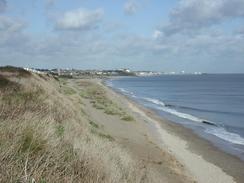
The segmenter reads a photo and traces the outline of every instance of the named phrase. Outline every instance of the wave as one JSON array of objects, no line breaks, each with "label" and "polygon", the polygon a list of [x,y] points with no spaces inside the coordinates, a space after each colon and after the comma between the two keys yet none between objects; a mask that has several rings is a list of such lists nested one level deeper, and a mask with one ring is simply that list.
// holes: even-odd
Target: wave
[{"label": "wave", "polygon": [[107,80],[106,85],[112,88],[114,86],[112,82],[110,81],[108,81]]},{"label": "wave", "polygon": [[118,88],[120,92],[121,92],[126,95],[129,95],[130,97],[137,98],[134,94],[134,93],[127,90],[123,88]]},{"label": "wave", "polygon": [[133,94],[133,92],[131,92],[123,88],[118,88],[121,92],[129,94]]},{"label": "wave", "polygon": [[186,119],[191,121],[205,124],[213,126],[212,128],[206,128],[205,132],[213,135],[221,139],[234,144],[244,145],[244,138],[243,138],[239,135],[238,134],[229,132],[215,123],[210,121],[199,118],[195,116],[177,111],[174,109],[168,108],[173,106],[171,105],[165,104],[165,103],[159,100],[150,98],[142,98],[145,100],[152,103],[157,105],[157,109],[161,110],[168,113],[172,114],[178,117]]},{"label": "wave", "polygon": [[244,115],[243,113],[233,112],[224,111],[214,110],[202,109],[185,106],[178,105],[166,104],[165,104],[166,107],[170,107],[174,108],[185,109],[197,111],[203,112],[214,113],[226,114],[237,115]]},{"label": "wave", "polygon": [[210,129],[206,129],[205,132],[211,134],[224,140],[228,142],[230,142],[234,144],[244,145],[244,138],[239,135],[235,133],[232,133],[227,131],[223,128],[208,128]]},{"label": "wave", "polygon": [[164,107],[166,106],[165,103],[159,100],[150,98],[142,98],[145,100],[151,102],[155,104],[160,105]]},{"label": "wave", "polygon": [[174,109],[170,108],[173,105],[166,104],[163,102],[159,100],[150,98],[142,98],[145,100],[152,103],[157,105],[157,109],[161,110],[168,113],[172,114],[181,118],[183,118],[194,122],[203,123],[209,125],[217,126],[217,124],[208,120],[202,119],[197,117],[190,114],[180,112]]},{"label": "wave", "polygon": [[216,113],[230,114],[237,115],[244,115],[243,113],[233,112],[222,111],[216,110],[201,109],[197,108],[189,107],[187,106],[177,105],[166,103],[163,102],[156,99],[148,98],[144,98],[142,99],[146,99],[146,100],[154,103],[160,105],[171,108],[180,109],[185,109],[197,111],[203,112]]}]

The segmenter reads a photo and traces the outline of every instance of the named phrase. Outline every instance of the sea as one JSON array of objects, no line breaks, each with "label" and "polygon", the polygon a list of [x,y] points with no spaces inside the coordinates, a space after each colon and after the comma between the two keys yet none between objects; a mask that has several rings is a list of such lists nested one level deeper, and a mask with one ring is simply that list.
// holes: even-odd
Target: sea
[{"label": "sea", "polygon": [[236,156],[243,160],[244,160],[244,74],[214,74],[188,75],[165,75],[145,77],[126,77],[110,79],[106,81],[107,85],[117,91],[127,96],[134,101],[154,111],[159,115],[173,123],[176,123],[190,129],[200,137],[209,141],[215,146],[226,152]]}]

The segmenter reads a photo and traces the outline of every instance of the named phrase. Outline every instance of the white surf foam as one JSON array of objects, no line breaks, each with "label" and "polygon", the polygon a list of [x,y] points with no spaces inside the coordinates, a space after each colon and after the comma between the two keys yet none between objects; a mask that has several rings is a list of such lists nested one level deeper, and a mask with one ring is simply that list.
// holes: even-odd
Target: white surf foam
[{"label": "white surf foam", "polygon": [[127,90],[123,88],[117,88],[123,93],[128,94],[132,96],[134,96],[134,93]]},{"label": "white surf foam", "polygon": [[[206,128],[205,132],[213,135],[221,139],[234,144],[244,145],[244,137],[243,139],[240,135],[226,131],[223,127],[215,127],[211,128]],[[176,116],[182,118],[195,122],[203,123],[205,121],[209,122],[208,121],[194,116],[189,114],[183,113],[167,107],[165,105],[162,101],[156,99],[148,98],[144,98],[145,100],[157,105],[157,109],[158,109]],[[210,123],[215,124],[214,122],[210,122]]]},{"label": "white surf foam", "polygon": [[143,98],[146,100],[155,104],[165,107],[165,104],[161,101],[156,99],[148,98]]},{"label": "white surf foam", "polygon": [[106,81],[106,85],[110,87],[113,87],[113,85],[111,81],[107,82]]},{"label": "white surf foam", "polygon": [[161,101],[156,99],[148,98],[144,98],[145,100],[153,103],[157,105],[157,109],[161,110],[168,113],[172,114],[181,118],[187,119],[191,121],[202,123],[204,120],[189,114],[184,113],[177,111],[177,110],[166,107],[164,103]]},{"label": "white surf foam", "polygon": [[205,132],[211,134],[220,138],[228,142],[230,142],[234,144],[244,145],[244,137],[243,139],[240,135],[226,131],[224,128],[209,128],[205,130]]}]

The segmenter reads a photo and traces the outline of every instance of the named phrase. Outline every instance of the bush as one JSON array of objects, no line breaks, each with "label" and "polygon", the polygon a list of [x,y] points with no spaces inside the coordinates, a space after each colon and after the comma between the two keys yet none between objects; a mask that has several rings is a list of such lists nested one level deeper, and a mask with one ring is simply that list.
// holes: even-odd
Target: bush
[{"label": "bush", "polygon": [[132,116],[126,115],[121,118],[121,119],[125,121],[134,121],[134,118]]}]

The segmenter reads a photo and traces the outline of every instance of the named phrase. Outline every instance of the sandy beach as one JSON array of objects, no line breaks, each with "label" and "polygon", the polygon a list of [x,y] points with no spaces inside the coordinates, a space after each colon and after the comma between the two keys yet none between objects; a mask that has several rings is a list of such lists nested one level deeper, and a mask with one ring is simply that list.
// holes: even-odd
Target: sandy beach
[{"label": "sandy beach", "polygon": [[243,162],[232,156],[222,152],[213,146],[208,142],[198,137],[189,130],[173,123],[163,119],[153,112],[135,103],[124,96],[115,92],[111,89],[103,84],[101,80],[88,80],[102,86],[106,90],[107,94],[111,99],[136,119],[131,122],[125,122],[115,116],[110,116],[105,114],[101,111],[93,108],[89,101],[86,101],[86,112],[90,114],[94,120],[102,125],[104,130],[116,139],[116,141],[129,151],[137,159],[143,162],[145,168],[151,169],[158,178],[159,182],[179,182],[222,183],[241,182],[244,180],[244,176],[243,172],[244,166]]},{"label": "sandy beach", "polygon": [[8,182],[12,180],[16,182],[39,182],[45,180],[45,182],[96,182],[113,183],[117,182],[132,183],[197,183],[231,183],[235,182],[240,183],[244,181],[244,163],[237,158],[221,151],[205,140],[199,137],[190,130],[164,119],[151,110],[139,105],[125,96],[116,92],[104,84],[103,79],[59,79],[48,76],[42,76],[30,73],[20,68],[3,68],[0,77],[2,84],[1,112],[0,117],[2,119],[0,135],[0,151],[1,163],[0,170],[0,182]]}]

